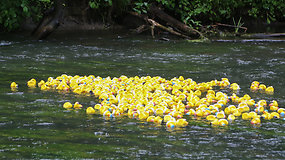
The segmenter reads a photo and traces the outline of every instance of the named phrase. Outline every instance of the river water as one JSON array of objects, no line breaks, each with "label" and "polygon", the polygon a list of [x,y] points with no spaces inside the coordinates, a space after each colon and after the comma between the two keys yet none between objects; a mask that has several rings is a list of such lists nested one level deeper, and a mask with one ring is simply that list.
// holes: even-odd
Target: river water
[{"label": "river water", "polygon": [[[61,107],[65,101],[78,101],[85,106],[92,106],[98,102],[93,96],[81,96],[70,93],[61,93],[54,91],[42,91],[38,88],[29,90],[25,83],[31,78],[47,80],[48,77],[56,77],[62,74],[73,75],[92,75],[104,77],[135,76],[160,76],[167,79],[182,76],[186,78],[191,78],[197,82],[204,82],[225,77],[239,84],[241,89],[237,94],[241,96],[247,93],[256,100],[264,99],[268,101],[277,100],[280,107],[285,107],[285,41],[281,39],[265,40],[216,40],[205,43],[191,43],[183,40],[173,39],[168,42],[145,36],[111,33],[82,32],[78,33],[58,33],[51,36],[47,40],[37,41],[24,34],[0,34],[0,151],[0,159],[126,159],[285,159],[285,121],[281,119],[263,121],[261,126],[253,126],[249,122],[239,118],[233,123],[226,127],[212,127],[204,120],[195,120],[188,118],[189,125],[185,128],[169,130],[163,125],[158,125],[124,117],[108,120],[99,115],[87,116],[84,110],[68,111]],[[250,92],[249,87],[254,79],[267,85],[272,85],[275,89],[274,95],[269,95]],[[17,82],[19,86],[18,91],[12,92],[9,85],[13,81]]]}]

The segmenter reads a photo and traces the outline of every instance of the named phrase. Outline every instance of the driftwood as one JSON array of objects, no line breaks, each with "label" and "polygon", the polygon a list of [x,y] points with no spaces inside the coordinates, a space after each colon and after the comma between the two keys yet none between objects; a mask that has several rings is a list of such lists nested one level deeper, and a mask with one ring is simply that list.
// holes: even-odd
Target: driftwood
[{"label": "driftwood", "polygon": [[151,26],[143,25],[140,26],[134,30],[136,33],[140,33],[149,29],[150,29],[152,37],[154,38],[155,37],[154,35],[154,31],[155,27],[157,27],[168,32],[172,34],[183,38],[190,39],[190,37],[186,35],[176,31],[171,28],[165,26],[159,23],[152,19],[149,19],[147,15],[143,14],[139,14],[136,12],[129,12],[129,14],[130,14],[144,20],[146,23],[150,25]]},{"label": "driftwood", "polygon": [[171,16],[167,14],[158,7],[154,5],[151,5],[150,10],[149,8],[150,13],[151,13],[155,16],[164,21],[168,23],[167,24],[174,28],[176,28],[181,31],[187,34],[187,35],[192,37],[193,36],[197,37],[204,38],[203,34],[198,31],[179,21]]},{"label": "driftwood", "polygon": [[154,38],[154,30],[153,32],[154,27],[157,27],[171,33],[172,34],[176,35],[177,36],[189,39],[191,38],[185,35],[175,31],[171,28],[166,27],[151,19],[148,19],[148,22],[151,23],[152,28],[151,33],[152,31],[152,35]]}]

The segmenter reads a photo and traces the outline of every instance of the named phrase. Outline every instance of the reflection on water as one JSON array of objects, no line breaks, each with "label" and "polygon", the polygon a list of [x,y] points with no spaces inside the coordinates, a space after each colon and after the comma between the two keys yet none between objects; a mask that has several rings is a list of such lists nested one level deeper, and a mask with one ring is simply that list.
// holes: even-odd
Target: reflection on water
[{"label": "reflection on water", "polygon": [[[84,33],[75,35],[59,34],[44,41],[37,41],[20,36],[7,37],[3,34],[0,43],[0,115],[1,140],[0,155],[1,159],[36,158],[60,158],[64,159],[77,158],[132,159],[156,159],[160,158],[181,159],[241,159],[285,159],[285,136],[284,132],[285,125],[283,120],[264,121],[260,127],[255,127],[242,120],[237,120],[227,128],[214,128],[201,121],[188,118],[190,125],[185,128],[174,130],[167,130],[164,125],[160,126],[124,117],[113,119],[105,119],[99,115],[87,116],[83,110],[75,111],[62,110],[62,104],[66,101],[80,101],[85,107],[94,105],[98,102],[95,98],[50,91],[43,92],[38,89],[27,89],[26,82],[31,78],[42,79],[46,80],[49,76],[55,77],[65,73],[71,75],[87,75],[92,74],[104,77],[118,77],[122,75],[131,76],[160,76],[168,79],[180,76],[188,77],[198,82],[202,82],[227,77],[232,82],[237,82],[241,87],[240,95],[247,93],[256,100],[264,99],[268,101],[277,100],[280,106],[284,108],[285,102],[285,42],[280,40],[267,41],[263,40],[219,40],[209,43],[189,43],[182,40],[174,40],[166,42],[151,39],[147,37],[102,34],[98,33]],[[249,86],[254,79],[266,84],[275,86],[275,95],[269,95],[249,92]],[[19,85],[18,92],[11,92],[9,86],[12,81],[16,81]]]}]

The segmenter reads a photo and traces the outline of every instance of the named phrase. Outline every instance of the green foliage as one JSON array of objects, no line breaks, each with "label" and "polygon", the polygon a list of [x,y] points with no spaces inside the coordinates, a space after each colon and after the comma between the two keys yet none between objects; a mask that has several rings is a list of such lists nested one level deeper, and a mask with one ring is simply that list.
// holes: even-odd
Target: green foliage
[{"label": "green foliage", "polygon": [[241,17],[257,19],[266,20],[268,24],[273,21],[280,20],[284,20],[285,16],[285,1],[283,0],[276,1],[276,0],[228,0],[167,0],[135,0],[133,3],[133,10],[139,13],[145,13],[145,7],[141,4],[147,3],[148,5],[152,3],[157,3],[163,6],[167,11],[171,13],[182,21],[186,24],[192,26],[199,26],[203,23],[222,22],[231,22],[232,18],[237,17]]},{"label": "green foliage", "polygon": [[112,6],[112,17],[115,17],[121,14],[122,12],[127,10],[127,7],[126,7],[130,2],[130,0],[89,0],[89,4],[90,8],[92,8],[94,12],[95,12],[99,15],[100,15],[104,23],[105,23],[105,19],[109,16],[110,12],[109,8],[110,9]]},{"label": "green foliage", "polygon": [[[112,12],[111,16],[115,17],[122,14],[123,12],[134,11],[140,14],[147,14],[150,5],[154,3],[161,6],[168,13],[190,26],[198,26],[205,24],[218,22],[233,23],[232,19],[241,17],[244,19],[252,18],[253,19],[260,19],[270,23],[274,21],[285,21],[285,0],[208,0],[131,0],[89,0],[88,3],[95,13],[102,16],[103,22],[110,14],[109,10],[112,6]],[[0,28],[4,28],[5,30],[10,31],[17,29],[24,19],[31,17],[35,22],[41,18],[45,10],[53,5],[53,1],[49,0],[0,0]]]},{"label": "green foliage", "polygon": [[7,31],[11,31],[17,29],[25,18],[26,18],[30,17],[36,21],[37,21],[41,18],[42,14],[42,10],[49,6],[48,4],[51,4],[50,0],[1,0],[0,5],[0,26],[3,26]]}]

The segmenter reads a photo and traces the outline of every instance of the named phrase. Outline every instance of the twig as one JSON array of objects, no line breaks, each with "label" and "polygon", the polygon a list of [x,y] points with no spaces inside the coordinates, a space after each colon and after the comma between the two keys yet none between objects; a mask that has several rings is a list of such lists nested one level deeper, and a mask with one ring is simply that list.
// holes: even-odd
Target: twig
[{"label": "twig", "polygon": [[215,23],[219,26],[222,26],[234,28],[239,28],[244,30],[245,33],[247,30],[247,28],[245,27],[232,25],[219,23]]}]

